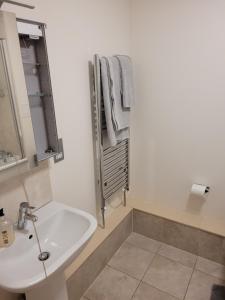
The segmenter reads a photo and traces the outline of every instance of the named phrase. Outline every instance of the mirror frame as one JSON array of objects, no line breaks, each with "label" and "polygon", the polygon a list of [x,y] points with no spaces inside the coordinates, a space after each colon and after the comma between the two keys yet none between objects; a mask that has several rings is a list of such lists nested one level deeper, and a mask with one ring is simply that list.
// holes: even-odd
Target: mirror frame
[{"label": "mirror frame", "polygon": [[[11,91],[13,95],[15,114],[17,121],[19,133],[23,147],[23,159],[22,159],[16,163],[9,165],[1,169],[0,176],[0,183],[4,182],[15,177],[21,176],[25,173],[29,172],[38,167],[34,159],[34,155],[36,154],[36,147],[34,137],[31,115],[27,93],[26,85],[22,61],[19,40],[16,16],[16,14],[0,10],[0,39],[5,40],[7,60],[8,66],[10,82],[13,87]],[[40,164],[41,168],[50,166],[47,161]]]},{"label": "mirror frame", "polygon": [[12,78],[11,67],[9,63],[9,59],[8,54],[6,40],[1,38],[0,39],[0,54],[2,58],[5,77],[7,87],[8,91],[8,98],[11,109],[12,118],[13,118],[15,132],[16,134],[17,142],[19,146],[21,154],[21,158],[15,162],[6,164],[7,165],[0,166],[0,171],[10,167],[18,163],[25,158],[24,146],[23,145],[23,140],[18,112],[15,93],[14,89],[14,85],[12,81]]}]

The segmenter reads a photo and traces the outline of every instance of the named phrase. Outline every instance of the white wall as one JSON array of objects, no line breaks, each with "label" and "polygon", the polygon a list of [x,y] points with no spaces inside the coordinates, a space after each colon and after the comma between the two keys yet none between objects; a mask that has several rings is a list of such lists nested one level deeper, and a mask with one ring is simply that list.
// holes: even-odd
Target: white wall
[{"label": "white wall", "polygon": [[[57,122],[59,134],[63,138],[65,154],[65,160],[57,165],[51,164],[50,172],[45,168],[41,170],[36,170],[26,177],[26,185],[30,192],[31,201],[41,204],[52,199],[51,188],[52,187],[53,199],[87,210],[95,215],[95,202],[92,133],[88,62],[92,60],[95,53],[107,55],[118,53],[129,54],[130,46],[130,0],[96,0],[92,1],[82,0],[52,1],[48,0],[28,1],[36,6],[35,11],[3,4],[3,9],[17,13],[17,17],[39,21],[47,23],[47,28],[46,32],[55,105]],[[4,184],[0,186],[0,205],[6,207],[9,215],[15,219],[18,203],[25,199],[24,192],[19,181],[15,180],[7,184],[7,189]],[[30,176],[35,179],[35,186],[33,180],[28,181]],[[49,179],[49,173],[51,180],[51,186]]]},{"label": "white wall", "polygon": [[[6,5],[2,6],[5,10],[15,12],[19,18],[24,18],[48,23],[46,32],[55,105],[57,122],[59,134],[63,138],[65,154],[65,160],[57,165],[51,164],[50,172],[46,166],[26,175],[24,179],[31,201],[37,206],[41,205],[52,199],[58,200],[83,209],[95,214],[95,200],[93,158],[92,132],[90,98],[88,61],[92,61],[94,53],[106,55],[118,53],[130,54],[130,0],[71,0],[63,1],[37,0],[35,1],[25,1],[37,6],[33,11]],[[0,206],[5,207],[9,216],[15,220],[17,215],[18,206],[20,202],[25,200],[25,195],[20,180],[16,179],[0,185]],[[0,299],[8,299],[6,295],[0,291]]]},{"label": "white wall", "polygon": [[[225,2],[221,0],[132,0],[132,22],[130,23],[130,0],[70,0],[64,1],[34,0],[26,1],[36,5],[36,9],[32,11],[7,5],[2,6],[7,10],[16,12],[18,17],[46,22],[49,57],[59,134],[64,138],[65,161],[51,167],[50,171],[45,167],[26,176],[26,182],[31,198],[38,205],[53,198],[95,213],[93,156],[92,149],[92,133],[89,88],[88,62],[96,52],[107,55],[118,53],[130,54],[130,36],[132,39],[132,54],[135,63],[137,94],[137,103],[133,117],[132,140],[132,180],[131,197],[156,202],[181,211],[188,211],[194,214],[223,218],[225,209],[225,82]],[[7,206],[9,213],[15,218],[18,203],[25,197],[21,184],[17,179],[0,186],[0,206]],[[189,190],[192,182],[207,183],[213,188],[205,202],[195,199],[189,199]],[[130,34],[130,24],[132,28],[132,37]]]},{"label": "white wall", "polygon": [[[136,111],[134,117],[133,141],[132,174],[133,197],[147,201],[155,202],[180,211],[187,211],[198,215],[224,218],[225,204],[225,88],[224,80],[225,76],[225,2],[221,0],[132,0],[132,47],[136,70],[137,98]],[[193,182],[209,184],[212,189],[205,202],[196,198],[189,199],[189,190]]]},{"label": "white wall", "polygon": [[[32,11],[7,5],[2,6],[7,10],[16,12],[18,17],[47,22],[47,36],[49,56],[59,133],[64,139],[65,161],[50,167],[51,186],[48,169],[37,170],[26,176],[26,183],[31,195],[31,200],[42,203],[54,199],[76,206],[95,213],[92,137],[88,69],[88,62],[96,51],[101,54],[130,53],[130,24],[132,28],[132,55],[134,59],[136,72],[137,100],[134,116],[134,125],[132,129],[132,197],[152,201],[183,211],[223,218],[224,207],[225,187],[223,180],[225,173],[225,128],[225,87],[224,83],[225,71],[225,4],[223,0],[170,0],[131,0],[133,13],[130,17],[130,0],[124,0],[68,0],[63,2],[46,0],[27,1],[36,5],[36,9]],[[0,185],[0,204],[6,206],[15,219],[18,203],[26,197],[19,181],[15,180],[5,185]],[[192,182],[207,183],[213,188],[205,202],[195,199],[189,199],[189,190]],[[33,183],[37,183],[35,189]]]}]

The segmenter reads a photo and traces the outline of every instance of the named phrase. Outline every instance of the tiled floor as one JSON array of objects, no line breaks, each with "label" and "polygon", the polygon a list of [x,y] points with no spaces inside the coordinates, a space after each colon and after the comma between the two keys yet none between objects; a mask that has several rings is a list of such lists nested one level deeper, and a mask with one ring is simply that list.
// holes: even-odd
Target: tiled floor
[{"label": "tiled floor", "polygon": [[[225,267],[216,263],[194,255],[190,253],[145,237],[136,233],[132,233],[111,259],[108,264],[85,294],[82,300],[177,300],[181,299],[190,300],[220,300],[225,299],[225,278]],[[212,289],[216,285],[220,285],[213,294]]]}]

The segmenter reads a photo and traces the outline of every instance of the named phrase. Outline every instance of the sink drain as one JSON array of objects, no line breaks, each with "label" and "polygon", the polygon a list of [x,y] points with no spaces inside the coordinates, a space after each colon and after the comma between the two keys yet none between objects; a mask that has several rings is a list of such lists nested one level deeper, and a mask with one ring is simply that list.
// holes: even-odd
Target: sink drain
[{"label": "sink drain", "polygon": [[50,253],[46,251],[41,253],[40,254],[38,257],[39,260],[41,261],[45,261],[50,257]]}]

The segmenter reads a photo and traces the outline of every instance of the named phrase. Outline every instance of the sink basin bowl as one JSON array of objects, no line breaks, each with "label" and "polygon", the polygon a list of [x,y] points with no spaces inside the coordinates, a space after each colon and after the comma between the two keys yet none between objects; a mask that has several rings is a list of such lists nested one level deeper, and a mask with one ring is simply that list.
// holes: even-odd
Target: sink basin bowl
[{"label": "sink basin bowl", "polygon": [[[64,270],[76,257],[82,250],[96,229],[97,225],[96,219],[86,212],[52,201],[34,213],[38,216],[38,220],[35,224],[40,244],[39,248],[32,222],[28,221],[27,227],[25,231],[16,231],[16,239],[12,246],[8,248],[4,248],[0,250],[0,264],[1,268],[0,277],[0,287],[13,292],[26,292],[40,285],[54,274]],[[43,262],[38,259],[40,250],[50,252],[49,258]]]}]

